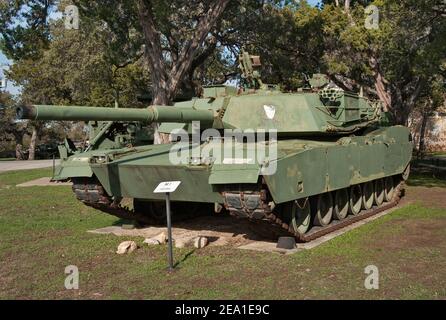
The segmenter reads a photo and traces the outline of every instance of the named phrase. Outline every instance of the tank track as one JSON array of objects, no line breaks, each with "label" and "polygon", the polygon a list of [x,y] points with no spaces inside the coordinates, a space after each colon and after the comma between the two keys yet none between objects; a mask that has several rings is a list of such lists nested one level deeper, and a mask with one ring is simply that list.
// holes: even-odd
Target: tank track
[{"label": "tank track", "polygon": [[98,180],[94,178],[77,178],[73,180],[72,189],[77,199],[85,204],[85,205],[120,218],[128,220],[134,220],[144,224],[154,224],[157,222],[149,216],[131,209],[125,206],[121,206],[118,201],[113,200],[110,196],[108,196],[104,189],[100,184]]},{"label": "tank track", "polygon": [[[139,212],[126,206],[122,206],[119,201],[122,199],[115,200],[108,195],[98,180],[94,178],[77,178],[73,179],[72,189],[77,199],[86,205],[95,209],[122,219],[135,221],[142,225],[164,225],[165,223],[155,219],[145,212]],[[181,213],[181,215],[172,215],[172,222],[178,222],[190,219],[202,214],[204,212],[198,211],[191,213]]]},{"label": "tank track", "polygon": [[[226,200],[225,206],[231,215],[239,218],[242,217],[247,217],[256,223],[262,215],[264,220],[266,220],[283,233],[295,237],[298,242],[308,242],[316,239],[350,225],[378,214],[391,208],[397,206],[404,193],[405,182],[401,179],[396,186],[395,192],[392,200],[377,207],[376,206],[369,210],[362,210],[358,215],[350,215],[342,220],[334,220],[327,226],[323,227],[317,226],[313,226],[307,233],[303,234],[296,233],[290,225],[285,222],[262,200],[266,199],[264,194],[265,190],[255,193],[250,192],[246,194],[242,192],[238,193],[224,193]],[[244,199],[250,199],[255,196],[262,204],[255,210],[254,215],[250,214],[250,210],[248,203],[250,202]],[[229,199],[237,197],[241,198],[236,207],[233,206],[234,202],[232,201],[227,201],[229,194]]]},{"label": "tank track", "polygon": [[[308,242],[316,239],[350,225],[378,214],[391,208],[397,206],[404,192],[405,183],[402,179],[396,186],[393,200],[382,205],[368,210],[363,210],[357,215],[350,215],[341,221],[337,220],[333,220],[329,225],[324,227],[314,226],[304,235],[294,232],[293,228],[276,215],[269,205],[264,202],[267,197],[265,189],[259,192],[239,192],[235,193],[227,192],[223,194],[226,200],[225,206],[230,215],[239,218],[248,218],[254,222],[266,221],[281,232],[295,237],[298,242]],[[123,219],[130,220],[134,220],[141,224],[156,225],[160,223],[146,214],[145,214],[121,205],[107,195],[104,189],[96,179],[88,178],[73,179],[73,184],[72,189],[78,200],[90,207]],[[239,199],[241,200],[235,208],[234,201],[228,203],[227,199]],[[184,220],[197,216],[195,215],[187,215],[180,220]],[[251,209],[255,207],[254,215]]]}]

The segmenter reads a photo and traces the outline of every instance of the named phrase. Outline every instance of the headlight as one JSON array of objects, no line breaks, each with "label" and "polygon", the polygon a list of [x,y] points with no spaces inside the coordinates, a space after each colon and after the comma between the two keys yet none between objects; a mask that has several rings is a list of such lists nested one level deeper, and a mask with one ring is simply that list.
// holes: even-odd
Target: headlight
[{"label": "headlight", "polygon": [[109,161],[108,157],[104,155],[99,155],[101,156],[94,156],[92,157],[90,162],[93,163],[100,164],[107,163]]}]

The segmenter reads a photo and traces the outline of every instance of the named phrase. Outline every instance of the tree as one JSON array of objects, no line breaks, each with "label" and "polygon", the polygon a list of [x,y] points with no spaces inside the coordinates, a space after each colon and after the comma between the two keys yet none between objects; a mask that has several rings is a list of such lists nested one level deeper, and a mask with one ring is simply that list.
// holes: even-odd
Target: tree
[{"label": "tree", "polygon": [[[166,33],[164,35],[169,43],[170,51],[169,63],[164,60],[162,37],[159,33],[160,27],[156,24],[155,7],[153,1],[143,0],[139,0],[137,5],[139,21],[143,31],[146,57],[150,64],[152,77],[152,84],[154,92],[154,104],[169,104],[178,90],[181,82],[189,71],[193,63],[197,53],[211,30],[215,26],[228,4],[229,0],[216,0],[207,2],[200,2],[196,10],[190,10],[191,6],[190,1],[181,1],[179,6],[172,6],[171,11],[178,11],[172,15],[179,17],[180,14],[196,18],[188,21],[188,25],[183,26],[185,32],[181,34],[178,33],[178,27],[173,22],[171,28],[166,28]],[[174,20],[166,19],[166,24]]]},{"label": "tree", "polygon": [[[53,78],[45,76],[47,94],[58,101],[90,103],[107,105],[110,96],[125,100],[121,94],[123,88],[144,85],[152,90],[154,104],[171,104],[178,92],[195,89],[198,93],[197,81],[211,81],[217,74],[235,70],[237,54],[242,46],[262,56],[264,76],[267,82],[280,83],[284,89],[291,90],[302,85],[302,73],[324,72],[345,90],[358,91],[362,86],[368,96],[380,98],[398,123],[405,124],[408,116],[417,106],[423,92],[429,92],[429,86],[439,72],[439,67],[445,56],[445,3],[440,0],[401,1],[395,0],[324,0],[320,8],[309,6],[306,1],[270,0],[227,0],[185,1],[139,0],[135,2],[120,0],[105,0],[99,1],[73,0],[80,7],[81,29],[95,39],[95,44],[102,52],[101,60],[114,67],[111,74],[106,69],[90,67],[89,61],[75,62],[72,72],[84,66],[95,72],[74,72],[69,79],[63,74],[70,74],[66,68],[52,69]],[[30,3],[31,13],[23,30],[9,23],[4,41],[22,61],[28,61],[28,69],[32,69],[35,63],[18,49],[23,48],[39,57],[52,46],[60,45],[59,36],[53,32],[47,18],[42,18],[54,1],[15,1],[20,4]],[[365,28],[365,8],[370,5],[378,6],[380,19],[378,29]],[[76,55],[63,47],[52,51],[52,58],[42,58],[51,61],[77,61]],[[18,35],[37,32],[41,43],[40,50],[31,50],[35,46],[26,44],[29,39]],[[2,21],[11,21],[21,15],[20,10],[2,10]],[[140,72],[141,67],[146,71],[134,77],[127,73],[134,69]],[[29,30],[33,20],[43,27]],[[61,11],[71,1],[62,1],[60,7]],[[121,85],[130,79],[134,79],[137,83]],[[112,83],[111,90],[104,82]],[[75,50],[84,50],[80,44]]]},{"label": "tree", "polygon": [[[123,47],[127,49],[129,59],[140,54],[144,55],[151,77],[150,87],[153,93],[153,104],[168,105],[172,103],[175,97],[181,89],[194,87],[193,76],[194,71],[199,67],[213,54],[217,44],[215,34],[225,27],[222,22],[224,14],[229,7],[234,8],[239,6],[238,1],[222,0],[193,1],[177,0],[168,2],[161,0],[141,0],[133,2],[125,1],[99,1],[75,0],[74,3],[80,8],[82,23],[91,23],[91,21],[102,21],[105,29],[112,35],[108,52],[121,52]],[[156,136],[156,142],[163,141]]]},{"label": "tree", "polygon": [[[104,35],[97,26],[94,30],[66,30],[63,25],[63,21],[55,21],[50,24],[50,31],[51,39],[46,50],[42,50],[39,56],[35,56],[31,58],[23,58],[12,65],[9,72],[9,77],[15,84],[21,87],[20,103],[27,104],[50,104],[87,105],[112,107],[117,99],[121,107],[143,107],[142,103],[138,101],[138,97],[146,88],[149,76],[144,67],[141,60],[123,65],[111,65],[104,53],[103,41],[101,39]],[[43,134],[48,134],[48,125],[37,121],[32,121],[28,123],[32,130],[29,159],[33,159],[36,142],[41,138]],[[54,122],[49,125],[56,131],[64,124]]]},{"label": "tree", "polygon": [[256,7],[255,4],[248,8],[249,12],[244,15],[242,19],[237,20],[233,23],[236,27],[237,31],[229,35],[225,41],[228,46],[235,47],[233,51],[235,56],[241,46],[245,47],[248,51],[260,54],[262,61],[262,75],[267,83],[280,83],[284,90],[294,90],[303,85],[304,75],[320,71],[322,55],[324,51],[322,33],[323,27],[319,9],[311,6],[304,2],[298,3],[292,2],[286,5],[282,5],[275,2],[271,2],[261,7]]},{"label": "tree", "polygon": [[0,91],[0,152],[10,151],[14,149],[16,144],[22,144],[22,138],[26,131],[26,127],[19,124],[15,123],[15,111],[13,107],[15,102],[10,94]]},{"label": "tree", "polygon": [[[215,34],[221,25],[223,15],[231,0],[223,0],[193,1],[179,0],[166,2],[161,0],[140,0],[133,3],[125,1],[95,1],[78,0],[74,3],[81,8],[82,17],[86,23],[100,19],[104,22],[106,27],[114,36],[111,45],[111,51],[120,46],[127,46],[135,49],[133,55],[137,54],[142,51],[148,64],[151,76],[151,86],[153,93],[153,103],[161,105],[171,104],[175,96],[195,69],[204,63],[207,57],[211,55],[217,44]],[[233,6],[238,6],[235,0]]]},{"label": "tree", "polygon": [[420,93],[420,99],[417,101],[414,112],[421,120],[418,144],[418,154],[423,156],[426,148],[425,138],[428,120],[430,116],[432,116],[433,112],[440,108],[444,106],[446,102],[446,70],[442,65],[441,69],[443,72],[434,76],[432,80],[428,85],[424,86],[422,91]]},{"label": "tree", "polygon": [[88,105],[112,107],[118,95],[120,107],[140,107],[144,106],[137,100],[138,96],[146,90],[146,84],[150,75],[145,71],[141,60],[123,65],[113,65],[104,54],[105,49],[102,39],[103,35],[99,28],[86,30],[82,28],[78,30],[66,30],[63,25],[63,21],[56,21],[51,26],[51,41],[46,50],[42,51],[40,58],[18,60],[11,68],[10,77],[15,84],[22,87],[22,99],[24,103],[44,104],[81,105]]},{"label": "tree", "polygon": [[42,48],[46,47],[49,41],[49,15],[56,2],[55,0],[5,0],[0,2],[0,49],[4,52],[7,57],[16,61],[24,58],[28,58],[34,56],[38,56]]},{"label": "tree", "polygon": [[[47,47],[49,40],[49,16],[51,8],[55,1],[51,0],[33,0],[29,1],[19,0],[8,0],[0,3],[0,31],[1,35],[0,42],[0,47],[7,57],[16,61],[36,59],[40,56],[42,50]],[[30,147],[29,159],[33,160],[38,131],[41,125],[34,122]]]},{"label": "tree", "polygon": [[[379,97],[383,102],[385,106],[393,115],[396,123],[407,124],[408,117],[414,108],[424,87],[430,84],[445,56],[446,42],[444,37],[446,24],[442,14],[445,5],[440,1],[434,0],[408,1],[386,0],[375,1],[357,1],[353,8],[351,3],[348,17],[344,9],[327,0],[323,10],[326,52],[324,59],[329,73],[345,88],[351,89],[363,86],[370,95]],[[367,29],[364,24],[365,18],[365,6],[373,4],[379,8],[379,29]]]}]

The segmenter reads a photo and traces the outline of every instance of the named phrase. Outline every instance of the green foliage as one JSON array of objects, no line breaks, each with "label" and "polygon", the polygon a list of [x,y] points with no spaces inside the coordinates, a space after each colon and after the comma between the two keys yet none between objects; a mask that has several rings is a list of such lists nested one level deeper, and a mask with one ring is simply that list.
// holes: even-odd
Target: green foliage
[{"label": "green foliage", "polygon": [[138,22],[138,15],[135,1],[111,0],[92,1],[80,0],[75,0],[71,1],[65,1],[58,7],[62,12],[67,5],[72,3],[79,7],[80,21],[81,28],[87,31],[91,29],[95,33],[103,55],[110,65],[121,65],[138,60],[142,53],[141,48],[143,42],[141,28]]},{"label": "green foliage", "polygon": [[[197,47],[190,51],[185,50],[197,36],[197,25],[213,1],[120,1],[65,0],[57,3],[53,1],[34,0],[30,1],[6,1],[0,6],[3,50],[17,62],[13,69],[13,79],[25,88],[22,100],[27,101],[111,106],[117,95],[123,106],[137,105],[136,94],[153,86],[154,97],[163,91],[168,99],[172,92],[181,93],[196,91],[199,83],[223,82],[225,74],[236,72],[236,57],[242,47],[262,57],[264,80],[269,83],[278,83],[286,90],[292,90],[303,85],[303,73],[328,73],[331,79],[346,90],[357,91],[363,86],[365,94],[373,98],[380,98],[398,123],[405,123],[413,110],[426,107],[423,101],[432,101],[427,108],[434,109],[443,103],[445,94],[446,38],[446,5],[441,0],[324,0],[320,8],[310,6],[306,1],[250,0],[231,1],[214,25],[208,25],[209,30]],[[75,3],[80,8],[81,30],[62,30],[61,21],[49,22],[48,13],[58,7],[62,12],[66,4]],[[141,16],[141,4],[146,4],[153,19],[153,27],[160,39],[145,40],[142,25],[147,26],[147,19]],[[379,10],[379,29],[369,29],[365,27],[367,5],[375,5]],[[154,43],[159,44],[163,54],[154,59]],[[186,61],[188,56],[194,58],[190,65]],[[13,23],[22,18],[22,23]],[[30,8],[23,10],[25,4]]]},{"label": "green foliage", "polygon": [[77,0],[73,2],[81,8],[83,23],[90,24],[100,20],[105,27],[104,32],[110,35],[107,44],[106,54],[113,61],[119,60],[126,56],[130,60],[143,54],[151,73],[152,89],[155,103],[164,104],[171,103],[177,93],[182,92],[193,90],[196,84],[193,80],[194,70],[203,65],[208,57],[212,56],[217,45],[216,33],[220,30],[221,20],[220,18],[228,1],[191,1],[179,0],[166,2],[157,0],[151,1],[142,0],[133,2],[125,1],[95,1]]},{"label": "green foliage", "polygon": [[0,152],[10,151],[15,150],[15,145],[17,141],[20,141],[20,139],[23,134],[24,128],[18,124],[14,123],[15,114],[13,106],[15,102],[10,94],[0,91]]},{"label": "green foliage", "polygon": [[88,33],[84,28],[77,30],[66,30],[61,20],[51,24],[51,41],[47,50],[43,51],[39,59],[23,59],[15,63],[11,68],[10,77],[16,84],[22,86],[22,93],[21,98],[23,103],[46,104],[59,104],[109,106],[113,106],[116,94],[118,91],[120,103],[124,106],[139,106],[137,99],[139,92],[145,89],[148,76],[141,65],[137,63],[124,66],[114,66],[110,64],[104,54],[104,48],[100,39],[101,34],[97,26],[95,30],[88,29]]},{"label": "green foliage", "polygon": [[49,41],[49,15],[56,2],[55,0],[5,0],[0,2],[0,48],[6,55],[9,59],[17,60],[38,56],[41,49],[46,47]]},{"label": "green foliage", "polygon": [[[106,55],[104,33],[99,24],[93,25],[84,25],[78,30],[66,30],[61,19],[48,24],[49,36],[50,40],[45,48],[41,47],[38,54],[21,56],[11,67],[7,75],[14,84],[22,88],[18,103],[31,104],[62,104],[103,106],[112,107],[117,99],[121,107],[140,107],[144,105],[137,99],[142,93],[147,92],[147,86],[149,75],[141,60],[114,65]],[[34,129],[38,139],[42,142],[50,140],[59,141],[66,135],[79,138],[83,133],[82,128],[61,122],[54,122],[49,125],[38,122],[30,122],[28,127]],[[28,138],[30,132],[20,124],[13,123],[14,111],[9,109],[9,123],[17,130],[11,130],[14,140],[9,132],[8,137],[2,137],[0,140],[8,144],[8,149],[15,148],[14,144],[19,143],[34,145]]]},{"label": "green foliage", "polygon": [[299,3],[294,2],[284,3],[280,1],[268,1],[260,7],[258,2],[247,2],[242,5],[244,9],[227,22],[235,30],[226,34],[223,40],[228,49],[236,56],[241,47],[245,47],[250,53],[262,56],[262,75],[266,83],[280,83],[283,88],[287,90],[295,89],[303,84],[303,73],[311,73],[321,71],[320,61],[323,54],[322,21],[319,9],[311,6],[305,2]]},{"label": "green foliage", "polygon": [[[389,103],[388,107],[393,114],[397,122],[405,124],[409,115],[420,100],[422,91],[429,91],[434,82],[434,78],[439,76],[441,72],[440,65],[445,62],[446,42],[444,35],[446,31],[446,22],[444,18],[446,5],[440,1],[434,0],[409,1],[387,0],[375,0],[363,4],[358,2],[347,12],[342,6],[337,7],[328,1],[321,13],[324,20],[324,40],[326,47],[326,53],[323,61],[328,67],[328,72],[332,75],[342,75],[345,81],[340,81],[341,85],[349,89],[356,88],[360,85],[365,86],[369,95],[376,96],[385,101],[389,97]],[[379,29],[367,29],[364,24],[366,4],[374,4],[379,10]]]}]

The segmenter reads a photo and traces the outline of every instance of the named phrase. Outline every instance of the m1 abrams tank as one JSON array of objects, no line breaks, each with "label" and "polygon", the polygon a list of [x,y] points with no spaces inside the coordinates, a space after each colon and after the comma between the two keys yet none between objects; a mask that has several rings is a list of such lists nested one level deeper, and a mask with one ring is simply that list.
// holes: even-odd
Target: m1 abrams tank
[{"label": "m1 abrams tank", "polygon": [[[171,196],[174,217],[182,212],[194,213],[201,204],[213,204],[216,211],[226,209],[231,215],[256,220],[265,220],[291,234],[301,241],[308,241],[389,208],[397,203],[402,191],[403,184],[409,175],[412,146],[409,130],[405,127],[388,125],[380,103],[371,101],[359,95],[343,91],[322,75],[316,75],[309,81],[310,87],[294,93],[283,93],[276,87],[263,84],[255,68],[261,65],[259,57],[241,53],[240,64],[243,72],[241,87],[212,86],[204,88],[203,96],[171,106],[151,106],[146,109],[112,109],[88,107],[33,106],[18,108],[18,118],[36,120],[123,121],[149,124],[154,122],[161,123],[159,131],[171,133],[173,143],[161,145],[145,145],[98,151],[86,157],[92,173],[79,175],[74,168],[70,173],[74,191],[78,199],[88,205],[123,218],[148,223],[164,218],[163,195],[154,193],[155,188],[161,181],[181,181],[181,185]],[[134,210],[119,206],[122,198],[133,198]],[[83,160],[84,153],[73,156]]]}]

